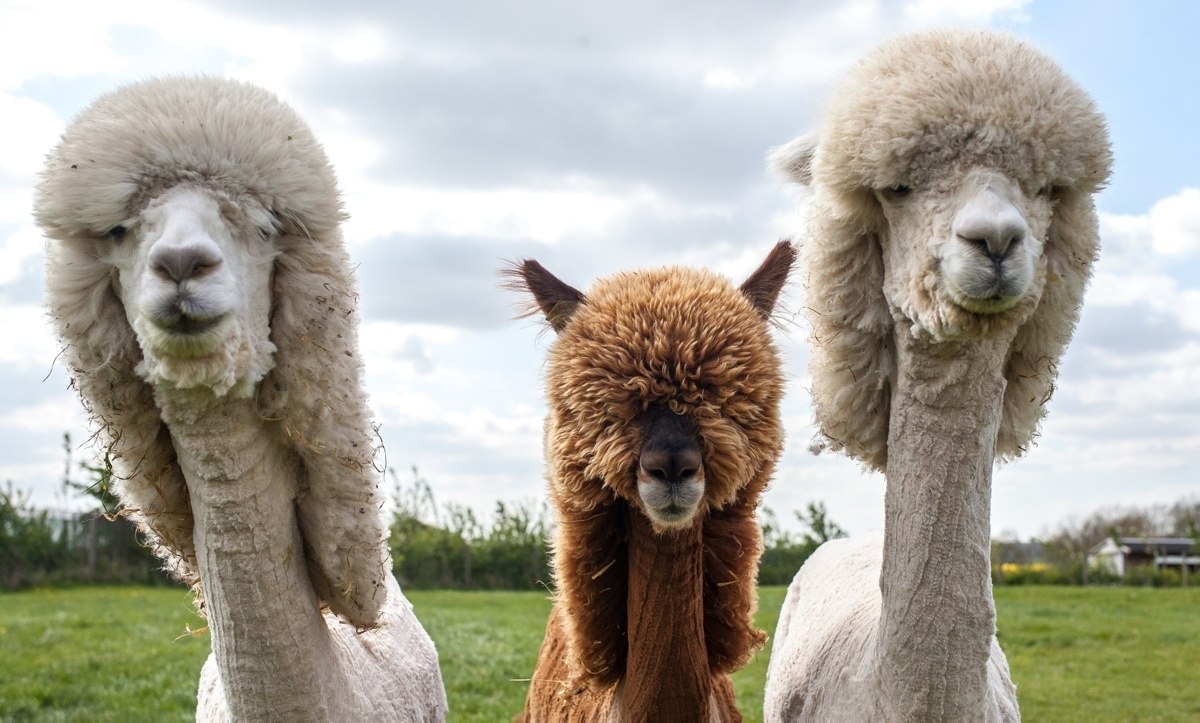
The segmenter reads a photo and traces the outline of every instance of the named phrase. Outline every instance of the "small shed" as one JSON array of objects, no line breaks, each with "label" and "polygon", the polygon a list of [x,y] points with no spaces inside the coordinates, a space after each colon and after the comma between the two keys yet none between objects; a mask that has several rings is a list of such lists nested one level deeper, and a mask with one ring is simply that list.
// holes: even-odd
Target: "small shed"
[{"label": "small shed", "polygon": [[1188,572],[1200,572],[1200,546],[1195,538],[1165,537],[1119,537],[1106,539],[1092,548],[1087,555],[1088,566],[1093,569],[1102,569],[1123,578],[1129,566],[1151,566],[1156,570],[1162,568],[1177,568],[1186,576]]}]

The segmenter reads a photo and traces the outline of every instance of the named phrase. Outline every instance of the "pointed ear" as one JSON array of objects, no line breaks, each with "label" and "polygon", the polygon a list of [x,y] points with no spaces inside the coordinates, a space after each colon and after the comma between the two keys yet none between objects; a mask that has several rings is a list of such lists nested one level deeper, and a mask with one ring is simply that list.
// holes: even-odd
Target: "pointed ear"
[{"label": "pointed ear", "polygon": [[809,134],[797,138],[782,146],[772,149],[768,155],[769,164],[772,169],[781,174],[789,180],[806,186],[810,184],[812,179],[812,164],[817,144],[817,134]]},{"label": "pointed ear", "polygon": [[765,319],[770,317],[775,307],[780,293],[797,258],[796,248],[787,240],[779,241],[760,266],[738,289],[747,297],[758,312]]},{"label": "pointed ear", "polygon": [[535,260],[527,259],[521,262],[509,264],[500,274],[505,279],[502,287],[521,293],[529,293],[533,298],[534,304],[520,311],[519,316],[532,316],[540,311],[555,332],[561,332],[580,305],[586,302],[584,294],[556,277]]}]

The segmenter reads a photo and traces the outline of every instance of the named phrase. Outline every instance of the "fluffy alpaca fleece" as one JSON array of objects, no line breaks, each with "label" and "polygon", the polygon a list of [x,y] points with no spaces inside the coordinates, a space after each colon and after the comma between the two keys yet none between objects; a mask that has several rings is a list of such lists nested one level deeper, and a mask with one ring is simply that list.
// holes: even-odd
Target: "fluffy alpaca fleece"
[{"label": "fluffy alpaca fleece", "polygon": [[[64,360],[113,464],[117,495],[168,569],[203,593],[217,652],[222,611],[214,612],[216,591],[234,609],[256,595],[264,606],[291,604],[271,598],[271,586],[297,572],[296,594],[314,626],[293,626],[319,636],[320,604],[345,617],[349,625],[330,616],[335,648],[362,648],[359,676],[373,662],[367,649],[407,648],[411,659],[396,666],[400,686],[382,686],[402,698],[406,679],[427,687],[409,712],[446,710],[435,653],[391,576],[376,457],[377,437],[366,406],[357,341],[357,293],[340,230],[343,214],[331,165],[304,121],[270,93],[245,83],[201,77],[149,80],[103,95],[75,119],[49,155],[37,191],[35,216],[47,235],[47,291],[50,316],[64,344]],[[261,582],[201,579],[223,543],[237,533],[251,546],[278,540]],[[232,504],[198,524],[195,506],[253,486],[284,527],[253,533],[256,510],[251,503]],[[378,626],[379,630],[359,639],[341,633]],[[202,541],[210,559],[197,559]]]},{"label": "fluffy alpaca fleece", "polygon": [[[804,245],[806,296],[812,330],[812,396],[824,443],[880,470],[886,463],[890,379],[894,373],[891,336],[895,314],[912,321],[914,331],[938,339],[978,336],[1021,321],[1005,370],[1007,384],[996,452],[1002,459],[1018,456],[1030,445],[1054,388],[1058,361],[1071,337],[1098,246],[1093,195],[1106,181],[1112,161],[1105,124],[1088,96],[1047,56],[1003,34],[941,32],[904,37],[887,44],[854,68],[835,93],[817,138],[801,138],[777,152],[775,163],[800,183],[813,183],[808,235],[814,242]],[[977,167],[989,168],[1012,180],[1028,198],[1047,200],[1051,209],[1038,272],[1045,275],[1042,293],[1022,300],[1032,311],[1003,315],[975,314],[952,302],[937,281],[938,256],[932,250],[896,309],[884,295],[884,262],[877,245],[887,226],[877,193],[904,186],[924,196],[917,200],[929,208],[930,237],[947,234],[945,210],[953,204],[967,170]]]},{"label": "fluffy alpaca fleece", "polygon": [[[781,451],[783,439],[778,407],[784,386],[778,357],[770,338],[768,320],[795,256],[791,245],[781,241],[761,268],[739,289],[709,272],[679,267],[624,273],[596,282],[584,297],[531,261],[513,270],[514,288],[530,291],[558,337],[549,354],[546,387],[549,407],[545,433],[549,494],[558,519],[554,544],[555,602],[524,711],[528,720],[594,720],[603,718],[664,720],[739,719],[727,674],[741,667],[766,638],[753,624],[761,536],[754,512]],[[640,419],[657,404],[694,423],[702,452],[703,495],[692,518],[667,525],[648,514],[637,476],[643,442]]]},{"label": "fluffy alpaca fleece", "polygon": [[1099,244],[1092,196],[1108,178],[1111,158],[1104,121],[1086,94],[1047,57],[1008,35],[989,32],[934,32],[895,39],[862,61],[839,86],[817,138],[794,141],[775,155],[776,164],[811,189],[808,237],[803,254],[811,337],[811,390],[823,446],[844,452],[887,476],[884,539],[828,542],[804,565],[789,588],[775,636],[764,701],[767,720],[1012,720],[1020,717],[1007,664],[996,641],[989,558],[991,472],[995,459],[1016,457],[1027,449],[1053,389],[1058,361],[1070,339]]}]

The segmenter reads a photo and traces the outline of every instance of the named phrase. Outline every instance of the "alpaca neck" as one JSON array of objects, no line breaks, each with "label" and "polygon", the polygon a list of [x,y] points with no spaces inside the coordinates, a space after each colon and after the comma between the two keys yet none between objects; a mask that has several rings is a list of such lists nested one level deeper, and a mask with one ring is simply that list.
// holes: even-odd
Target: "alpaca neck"
[{"label": "alpaca neck", "polygon": [[877,671],[888,707],[905,720],[978,720],[987,696],[987,664],[995,618],[989,572],[991,476],[1004,390],[1005,340],[934,343],[912,337],[902,325],[896,332],[897,368],[889,426],[884,545],[881,577],[882,607],[878,644]]},{"label": "alpaca neck", "polygon": [[702,529],[700,522],[687,529],[661,535],[654,533],[648,519],[636,509],[629,513],[628,574],[628,649],[625,675],[620,685],[617,704],[622,720],[691,721],[708,720],[712,688],[704,636]]},{"label": "alpaca neck", "polygon": [[215,399],[206,392],[173,392],[170,400],[159,397],[188,486],[195,523],[195,545],[213,651],[228,706],[234,719],[262,717],[265,713],[284,719],[326,718],[337,711],[340,675],[329,635],[307,573],[304,552],[293,506],[299,469],[295,456],[285,447],[279,433],[257,415],[253,400]]}]

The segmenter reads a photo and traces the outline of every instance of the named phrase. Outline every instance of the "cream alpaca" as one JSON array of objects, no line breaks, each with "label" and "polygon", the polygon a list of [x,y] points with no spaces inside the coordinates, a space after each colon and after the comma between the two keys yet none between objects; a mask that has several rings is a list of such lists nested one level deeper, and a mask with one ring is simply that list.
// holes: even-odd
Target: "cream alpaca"
[{"label": "cream alpaca", "polygon": [[586,297],[530,260],[513,270],[513,287],[529,292],[558,335],[548,361],[546,451],[550,496],[557,515],[554,564],[557,595],[525,706],[530,721],[591,720],[671,721],[740,720],[728,674],[742,666],[766,636],[752,626],[761,538],[754,512],[783,445],[778,406],[784,385],[767,323],[796,254],[790,244],[782,241],[740,289],[705,271],[675,268],[621,274],[596,283]]},{"label": "cream alpaca", "polygon": [[376,443],[361,385],[355,288],[339,228],[343,217],[331,167],[302,119],[270,94],[246,84],[208,78],[170,78],[130,85],[100,98],[73,122],[47,160],[37,194],[36,217],[48,236],[47,299],[75,383],[113,458],[118,496],[175,575],[201,589],[214,647],[200,684],[197,717],[321,719],[375,715],[411,720],[444,718],[446,706],[435,650],[390,573],[374,458]]},{"label": "cream alpaca", "polygon": [[1092,195],[1107,179],[1111,160],[1104,122],[1084,93],[1047,57],[1007,35],[985,32],[936,32],[893,40],[859,64],[838,89],[816,142],[797,141],[781,150],[775,159],[795,180],[812,185],[808,240],[803,253],[812,328],[811,389],[823,446],[845,452],[887,475],[884,539],[827,542],[801,569],[788,591],[775,637],[765,697],[767,720],[1012,720],[1020,717],[1006,661],[996,641],[989,571],[990,487],[994,458],[1018,456],[1029,445],[1053,387],[1057,362],[1069,341],[1098,245]]}]

